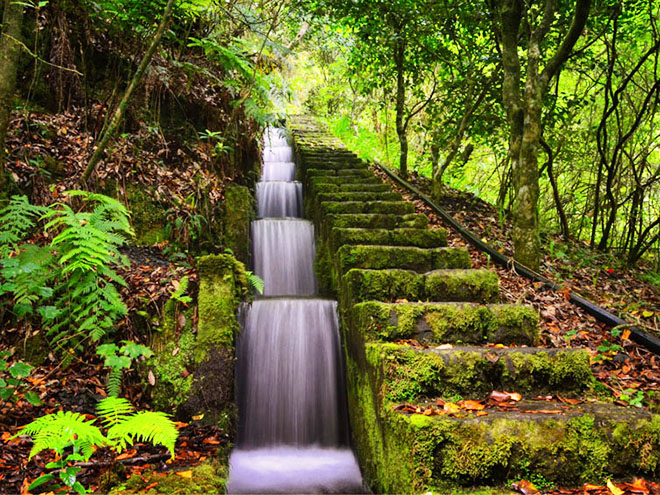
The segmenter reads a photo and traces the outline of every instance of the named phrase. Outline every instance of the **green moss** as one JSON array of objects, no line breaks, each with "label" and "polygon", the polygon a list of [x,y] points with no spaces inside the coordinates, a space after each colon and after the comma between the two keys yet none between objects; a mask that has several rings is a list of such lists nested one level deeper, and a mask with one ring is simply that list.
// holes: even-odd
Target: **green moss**
[{"label": "green moss", "polygon": [[188,400],[193,382],[193,376],[194,364],[193,357],[195,345],[195,337],[191,330],[184,330],[178,338],[172,336],[156,349],[154,355],[147,363],[148,369],[154,374],[155,384],[151,390],[152,403],[155,409],[165,411],[175,411]]},{"label": "green moss", "polygon": [[578,392],[587,388],[592,380],[592,376],[589,359],[589,354],[588,350],[571,349],[554,352],[549,351],[532,353],[526,352],[512,352],[507,355],[508,364],[505,368],[501,378],[503,387],[517,390],[524,389],[550,390],[560,390]]},{"label": "green moss", "polygon": [[323,216],[330,214],[347,214],[356,213],[389,214],[402,215],[414,213],[414,204],[402,201],[346,201],[338,202],[330,201],[320,202],[319,211]]},{"label": "green moss", "polygon": [[424,276],[411,271],[403,270],[373,270],[351,269],[342,277],[342,297],[346,307],[361,301],[371,300],[390,301],[403,298],[411,300],[417,300],[423,296]]},{"label": "green moss", "polygon": [[392,192],[366,192],[362,191],[356,192],[343,192],[325,192],[317,194],[314,197],[318,203],[329,202],[360,202],[401,201],[401,197],[398,193]]},{"label": "green moss", "polygon": [[247,295],[247,280],[243,264],[230,255],[209,255],[199,258],[198,265],[200,284],[198,302],[198,332],[195,355],[195,361],[199,363],[205,359],[210,348],[214,347],[233,348],[235,336],[239,329],[238,323],[235,316],[238,305]]},{"label": "green moss", "polygon": [[156,199],[153,189],[132,183],[126,184],[126,195],[131,215],[131,219],[136,235],[137,243],[143,245],[152,245],[166,240],[166,232],[165,227],[167,223],[166,209],[161,202]]},{"label": "green moss", "polygon": [[493,312],[493,318],[492,322],[489,326],[485,339],[490,342],[501,343],[507,345],[511,344],[524,345],[537,345],[539,340],[539,316],[535,309],[529,306],[513,305],[492,305],[488,307]]},{"label": "green moss", "polygon": [[247,187],[233,184],[227,184],[225,192],[224,239],[224,246],[231,249],[237,258],[244,263],[249,262],[249,229],[250,221],[254,219],[255,213],[255,208],[251,192]]},{"label": "green moss", "polygon": [[333,228],[385,229],[397,229],[401,228],[418,229],[424,229],[428,224],[428,219],[425,215],[417,214],[400,215],[378,214],[332,214],[326,216],[322,222],[322,226],[327,225],[326,230],[321,234],[324,236]]},{"label": "green moss", "polygon": [[427,274],[425,288],[426,296],[431,300],[457,301],[489,303],[498,301],[499,292],[498,278],[495,272],[483,269],[473,270],[437,270]]},{"label": "green moss", "polygon": [[224,493],[228,471],[226,462],[216,460],[205,462],[189,469],[192,473],[191,478],[185,478],[173,472],[168,473],[164,476],[151,472],[131,476],[124,484],[116,487],[110,491],[110,495],[130,495],[134,494],[155,495],[159,494],[186,495],[200,494],[200,495]]},{"label": "green moss", "polygon": [[425,249],[413,247],[396,246],[360,245],[355,246],[345,245],[338,250],[335,256],[337,273],[342,274],[352,268],[380,269],[391,268],[398,268],[412,270],[419,272],[425,272],[436,269],[445,268],[463,268],[466,259],[469,267],[469,257],[466,250],[462,248],[445,248]]},{"label": "green moss", "polygon": [[447,244],[447,237],[446,230],[442,229],[436,229],[430,230],[421,228],[417,229],[406,228],[388,229],[360,228],[333,228],[331,234],[330,239],[331,245],[334,251],[338,250],[343,244],[358,245],[356,244],[373,245],[404,246],[409,246],[421,248],[430,248],[445,247]]}]

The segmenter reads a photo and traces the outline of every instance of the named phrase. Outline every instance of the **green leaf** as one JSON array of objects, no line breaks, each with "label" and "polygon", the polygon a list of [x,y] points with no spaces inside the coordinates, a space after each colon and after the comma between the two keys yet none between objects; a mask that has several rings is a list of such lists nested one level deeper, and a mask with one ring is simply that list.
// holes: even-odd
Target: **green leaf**
[{"label": "green leaf", "polygon": [[97,346],[96,354],[100,356],[105,357],[116,356],[118,348],[113,342],[108,344],[104,344]]},{"label": "green leaf", "polygon": [[128,356],[133,359],[139,358],[140,356],[150,357],[153,355],[153,351],[146,346],[130,341],[125,341],[125,344],[120,348],[120,352]]},{"label": "green leaf", "polygon": [[52,474],[44,474],[31,483],[28,488],[28,491],[32,491],[36,488],[54,479],[56,477]]},{"label": "green leaf", "polygon": [[9,373],[15,378],[27,378],[34,367],[28,364],[21,362],[15,362],[9,369]]},{"label": "green leaf", "polygon": [[62,480],[67,486],[71,487],[75,484],[76,480],[76,476],[78,472],[82,470],[82,468],[74,467],[69,467],[61,471],[59,475]]},{"label": "green leaf", "polygon": [[111,368],[115,370],[128,369],[130,367],[132,360],[129,356],[122,356],[113,355],[106,357],[104,365]]},{"label": "green leaf", "polygon": [[14,393],[14,389],[10,388],[0,388],[0,399],[7,401],[13,394]]},{"label": "green leaf", "polygon": [[41,399],[40,401],[39,395],[34,392],[30,391],[29,391],[25,393],[24,397],[30,404],[34,406],[38,406],[42,404]]}]

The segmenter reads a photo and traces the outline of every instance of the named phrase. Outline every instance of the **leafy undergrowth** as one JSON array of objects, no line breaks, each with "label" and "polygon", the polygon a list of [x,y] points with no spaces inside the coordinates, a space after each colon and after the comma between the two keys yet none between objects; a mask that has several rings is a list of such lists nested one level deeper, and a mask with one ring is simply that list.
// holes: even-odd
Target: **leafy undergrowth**
[{"label": "leafy undergrowth", "polygon": [[[607,274],[606,265],[598,265],[604,258],[594,257],[593,265],[576,268],[569,258],[552,258],[546,253],[542,270],[544,275],[556,279],[553,273],[572,270],[576,275],[575,281],[561,280],[568,288],[563,292],[554,291],[538,283],[533,283],[513,271],[490,262],[487,256],[475,249],[437,215],[420,199],[412,195],[389,179],[382,171],[374,172],[415,205],[416,211],[429,217],[431,227],[445,227],[448,232],[449,246],[467,246],[474,267],[486,267],[497,271],[500,281],[501,302],[532,305],[540,314],[542,347],[589,347],[592,355],[592,370],[598,382],[595,392],[603,398],[608,398],[621,404],[635,406],[650,405],[652,410],[660,410],[660,357],[629,340],[628,331],[609,328],[570,302],[567,297],[571,290],[579,291],[590,270],[602,273],[596,294],[603,294],[600,298],[592,297],[595,303],[608,308],[607,301],[617,301],[621,304],[636,304],[640,311],[653,311],[656,319],[660,303],[660,294],[651,284],[640,279],[641,270],[625,271],[618,266],[613,274]],[[442,204],[459,222],[507,254],[511,253],[512,248],[506,229],[500,224],[495,209],[470,194],[451,191],[451,195]],[[412,182],[422,190],[429,188],[427,179],[413,176]]]}]

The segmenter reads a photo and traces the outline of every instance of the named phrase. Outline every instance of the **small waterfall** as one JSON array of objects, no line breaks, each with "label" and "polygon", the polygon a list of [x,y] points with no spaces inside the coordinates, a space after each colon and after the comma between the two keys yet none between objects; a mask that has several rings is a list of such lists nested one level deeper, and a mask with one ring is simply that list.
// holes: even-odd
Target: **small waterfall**
[{"label": "small waterfall", "polygon": [[262,181],[293,181],[295,176],[295,162],[264,162],[263,166]]},{"label": "small waterfall", "polygon": [[310,445],[335,446],[348,444],[344,398],[340,395],[343,385],[342,365],[336,315],[336,302],[331,300],[282,298],[255,301],[246,315],[243,328],[245,332],[238,350],[238,380],[242,387],[239,408],[242,412],[238,440],[239,445],[250,447],[273,445]]},{"label": "small waterfall", "polygon": [[241,311],[242,331],[237,348],[237,388],[239,419],[237,446],[230,458],[228,493],[364,493],[360,471],[354,455],[348,445],[348,422],[336,302],[312,297],[317,292],[314,271],[314,229],[312,223],[303,219],[271,217],[298,217],[302,215],[302,186],[294,180],[295,165],[291,160],[293,155],[284,135],[274,128],[266,132],[262,181],[257,186],[258,219],[251,224],[253,269],[264,281],[264,296],[288,296],[259,298]]},{"label": "small waterfall", "polygon": [[257,183],[256,194],[258,209],[258,216],[263,218],[266,217],[302,217],[302,184],[297,182],[269,181]]},{"label": "small waterfall", "polygon": [[314,231],[312,223],[306,220],[286,219],[263,219],[251,223],[251,230],[253,268],[255,273],[264,280],[264,289],[263,294],[267,296],[280,295],[313,295],[316,291],[316,282],[313,267],[315,253],[314,244]]}]

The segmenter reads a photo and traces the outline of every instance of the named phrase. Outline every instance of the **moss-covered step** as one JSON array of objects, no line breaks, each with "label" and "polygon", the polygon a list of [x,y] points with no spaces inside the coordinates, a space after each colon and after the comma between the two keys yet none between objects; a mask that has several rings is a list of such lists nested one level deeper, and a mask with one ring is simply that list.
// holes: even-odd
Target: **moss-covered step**
[{"label": "moss-covered step", "polygon": [[333,169],[301,168],[302,173],[303,183],[313,177],[345,177],[347,181],[352,179],[363,178],[375,178],[372,171],[365,168],[334,169]]},{"label": "moss-covered step", "polygon": [[358,188],[362,186],[386,186],[386,190],[392,190],[388,186],[382,183],[379,179],[372,175],[368,176],[363,176],[350,178],[327,175],[320,175],[318,176],[309,177],[307,184],[310,190],[318,191],[318,187],[326,187],[337,186],[341,188],[350,186]]},{"label": "moss-covered step", "polygon": [[403,228],[386,230],[382,229],[340,228],[333,228],[330,234],[329,244],[333,252],[345,244],[356,245],[360,244],[367,245],[402,246],[410,246],[422,248],[434,248],[447,246],[447,233],[445,229],[409,229]]},{"label": "moss-covered step", "polygon": [[471,268],[471,262],[468,250],[464,248],[449,248],[445,247],[428,249],[404,246],[345,245],[340,248],[335,255],[335,268],[338,274],[342,274],[353,268],[375,269],[398,268],[413,270],[419,272],[427,272],[438,269],[453,268]]},{"label": "moss-covered step", "polygon": [[466,270],[440,269],[426,274],[425,289],[425,296],[432,301],[482,302],[483,303],[496,302],[499,294],[499,282],[496,272],[484,269],[478,270]]},{"label": "moss-covered step", "polygon": [[[497,275],[491,271],[483,269],[453,269],[437,270],[423,275],[410,270],[394,269],[383,270],[351,269],[342,278],[342,302],[348,303],[343,307],[347,308],[358,302],[373,300],[385,302],[394,302],[401,299],[412,301],[441,301],[492,303],[497,302],[499,291]],[[442,290],[438,290],[438,286],[442,286]]]},{"label": "moss-covered step", "polygon": [[451,348],[416,348],[389,343],[366,343],[367,360],[382,378],[382,382],[379,386],[385,400],[393,403],[418,402],[425,399],[445,398],[457,396],[472,399],[484,399],[494,390],[505,390],[518,392],[529,398],[547,394],[576,395],[588,389],[593,380],[590,364],[590,354],[588,350],[575,348],[568,349],[524,347],[499,348],[493,347],[455,346]]},{"label": "moss-covered step", "polygon": [[329,160],[316,160],[312,161],[307,159],[303,159],[303,166],[310,169],[325,170],[345,170],[362,169],[366,170],[368,167],[359,160],[352,160],[348,159],[331,161]]},{"label": "moss-covered step", "polygon": [[307,194],[319,203],[328,202],[401,202],[402,198],[400,194],[392,191],[382,191],[378,192],[366,191],[340,191],[336,192],[326,192]]},{"label": "moss-covered step", "polygon": [[[310,188],[306,191],[308,195],[312,195],[316,196],[325,193],[345,193],[349,192],[370,193],[388,193],[393,190],[387,184],[379,183],[348,183],[339,181],[341,182],[335,183],[314,182],[310,184]],[[395,199],[401,199],[400,195]]]},{"label": "moss-covered step", "polygon": [[318,222],[325,216],[336,214],[381,214],[402,215],[413,214],[415,210],[412,203],[401,201],[368,201],[364,202],[358,201],[350,201],[338,202],[326,201],[321,203],[313,210],[306,213]]},{"label": "moss-covered step", "polygon": [[320,233],[323,238],[327,238],[328,233],[334,228],[382,229],[422,229],[428,226],[428,217],[421,214],[392,215],[388,214],[331,214],[322,219]]},{"label": "moss-covered step", "polygon": [[[541,412],[489,412],[487,416],[476,418],[472,413],[459,418],[443,416],[405,415],[392,410],[393,404],[384,402],[370,382],[371,377],[357,371],[353,363],[348,363],[349,403],[353,440],[361,465],[364,478],[375,493],[454,493],[459,486],[502,485],[513,480],[529,477],[530,473],[566,487],[587,482],[599,484],[608,476],[627,477],[633,474],[654,477],[660,475],[660,418],[644,411],[609,405],[588,403],[578,406],[567,406],[535,401],[531,403],[524,401],[519,404],[521,410]],[[554,409],[562,412],[557,414],[543,413]]]},{"label": "moss-covered step", "polygon": [[485,343],[526,345],[533,346],[539,343],[539,316],[532,307],[519,305],[481,305],[469,303],[385,303],[374,301],[369,301],[353,305],[350,319],[363,335],[366,340],[375,340],[388,341],[404,339],[414,339],[424,343],[448,343],[455,344],[459,343],[480,345]]}]

